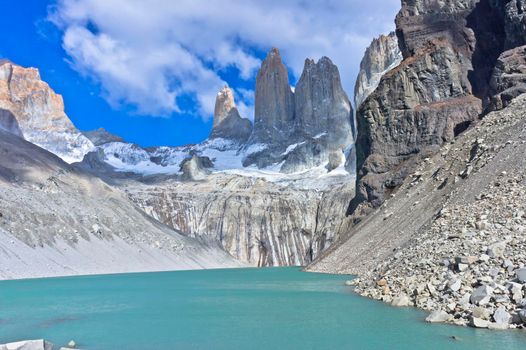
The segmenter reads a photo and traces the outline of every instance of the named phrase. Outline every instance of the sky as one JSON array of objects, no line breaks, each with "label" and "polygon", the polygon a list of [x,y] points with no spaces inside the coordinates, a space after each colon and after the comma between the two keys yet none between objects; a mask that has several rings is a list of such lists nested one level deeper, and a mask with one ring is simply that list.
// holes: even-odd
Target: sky
[{"label": "sky", "polygon": [[400,6],[400,0],[177,0],[58,0],[54,1],[32,0],[0,0],[3,10],[0,16],[0,56],[22,66],[39,68],[43,80],[64,97],[66,112],[78,129],[89,130],[101,127],[141,146],[178,145],[202,142],[210,132],[216,93],[226,84],[234,90],[237,104],[242,116],[253,120],[255,79],[260,64],[272,47],[278,48],[289,71],[290,82],[293,87],[300,76],[306,58],[318,59],[327,55],[339,68],[344,88],[351,98],[360,61],[366,48],[374,37],[394,30],[394,18]]}]

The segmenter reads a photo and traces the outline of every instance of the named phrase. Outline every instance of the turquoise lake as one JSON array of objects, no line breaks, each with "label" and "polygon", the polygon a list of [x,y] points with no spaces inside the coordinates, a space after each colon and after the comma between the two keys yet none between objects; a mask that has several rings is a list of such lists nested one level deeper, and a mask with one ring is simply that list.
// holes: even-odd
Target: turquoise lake
[{"label": "turquoise lake", "polygon": [[[432,325],[422,322],[427,314],[410,308],[396,308],[355,295],[343,283],[349,277],[306,273],[297,268],[270,268],[264,269],[211,270],[90,276],[11,281],[0,282],[0,343],[24,339],[45,338],[60,346],[73,339],[84,349],[275,349],[526,349],[526,331],[489,331],[443,325]],[[459,340],[450,339],[454,334]]]}]

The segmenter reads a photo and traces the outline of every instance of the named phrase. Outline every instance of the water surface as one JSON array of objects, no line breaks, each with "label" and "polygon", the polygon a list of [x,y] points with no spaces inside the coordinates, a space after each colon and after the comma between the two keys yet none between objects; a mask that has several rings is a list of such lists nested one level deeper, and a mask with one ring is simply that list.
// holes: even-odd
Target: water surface
[{"label": "water surface", "polygon": [[[214,270],[111,275],[9,281],[0,282],[0,343],[30,338],[46,338],[58,345],[63,345],[73,338],[83,349],[124,349],[128,350],[163,349],[476,349],[526,349],[526,331],[492,331],[441,325],[430,325],[423,322],[426,314],[411,308],[398,309],[355,295],[342,283],[349,277],[305,273],[296,268],[265,269]],[[453,335],[461,340],[451,340]]]}]

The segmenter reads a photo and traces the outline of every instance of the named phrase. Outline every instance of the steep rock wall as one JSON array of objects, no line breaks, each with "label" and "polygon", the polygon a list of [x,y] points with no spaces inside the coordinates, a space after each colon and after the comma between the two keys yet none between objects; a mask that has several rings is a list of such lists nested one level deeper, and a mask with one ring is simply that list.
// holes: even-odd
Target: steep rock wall
[{"label": "steep rock wall", "polygon": [[65,113],[62,97],[54,92],[40,77],[39,71],[34,68],[25,68],[4,60],[0,62],[0,108],[10,111],[16,117],[19,129],[26,140],[39,146],[57,155],[68,162],[80,161],[86,153],[94,148],[92,142],[76,129]]},{"label": "steep rock wall", "polygon": [[490,81],[496,64],[505,47],[521,41],[521,36],[511,32],[509,28],[519,28],[523,25],[522,2],[478,0],[451,1],[447,0],[404,0],[396,20],[398,40],[405,61],[384,76],[375,92],[366,99],[358,111],[357,167],[358,171],[357,195],[351,203],[348,212],[359,218],[367,213],[371,207],[377,207],[397,188],[420,160],[436,152],[444,143],[449,142],[475,122],[491,99]]},{"label": "steep rock wall", "polygon": [[317,191],[296,189],[292,186],[285,186],[272,183],[262,179],[216,174],[203,181],[197,182],[188,182],[168,181],[145,186],[132,185],[127,188],[128,193],[132,199],[149,214],[186,235],[197,237],[208,237],[219,242],[227,252],[239,260],[255,266],[273,266],[306,265],[338,239],[342,231],[342,215],[354,193],[352,184],[337,184],[330,190]]}]

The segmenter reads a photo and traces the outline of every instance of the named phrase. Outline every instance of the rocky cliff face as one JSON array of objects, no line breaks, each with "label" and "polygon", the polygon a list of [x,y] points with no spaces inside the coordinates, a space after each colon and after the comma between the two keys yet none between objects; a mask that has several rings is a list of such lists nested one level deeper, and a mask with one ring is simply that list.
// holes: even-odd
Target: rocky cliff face
[{"label": "rocky cliff face", "polygon": [[115,142],[124,142],[123,138],[119,136],[110,133],[103,128],[96,129],[98,130],[84,131],[83,134],[96,146],[100,146],[108,143]]},{"label": "rocky cliff face", "polygon": [[352,110],[351,104],[342,87],[338,69],[329,58],[323,57],[317,62],[311,59],[306,59],[303,72],[296,86],[294,95],[295,99],[295,136],[301,138],[308,137],[312,138],[322,134],[327,134],[328,142],[335,149],[342,149],[352,143],[353,139]]},{"label": "rocky cliff face", "polygon": [[502,53],[497,62],[490,82],[490,90],[491,100],[489,110],[498,110],[507,106],[512,100],[526,91],[526,46],[520,46]]},{"label": "rocky cliff face", "polygon": [[360,65],[360,71],[356,82],[354,94],[355,107],[358,109],[362,103],[377,87],[380,82],[381,77],[390,70],[397,66],[402,60],[402,54],[399,47],[396,33],[394,31],[388,35],[382,35],[374,39],[366,51]]},{"label": "rocky cliff face", "polygon": [[[357,112],[358,122],[357,159],[358,174],[357,195],[348,210],[358,216],[366,212],[370,206],[379,206],[400,184],[411,172],[418,161],[437,151],[442,144],[450,141],[476,121],[490,98],[489,86],[493,69],[507,42],[516,42],[517,38],[506,33],[506,27],[511,23],[521,22],[517,19],[518,11],[508,2],[472,1],[438,1],[434,0],[412,1],[402,1],[402,8],[396,19],[398,40],[405,60],[382,78],[378,87],[365,101]],[[360,203],[368,203],[359,207],[365,211],[357,210]]]},{"label": "rocky cliff face", "polygon": [[[280,163],[281,172],[290,173],[301,171],[328,163],[330,154],[333,154],[333,159],[339,158],[349,146],[353,145],[353,117],[352,106],[342,87],[338,69],[326,56],[316,62],[307,58],[301,77],[293,94],[290,88],[286,72],[277,50],[273,49],[263,64],[256,83],[256,123],[249,144],[259,144],[263,146],[261,150],[247,157],[243,162],[243,166],[256,165],[261,168]],[[264,133],[268,137],[261,137]]]},{"label": "rocky cliff face", "polygon": [[1,61],[0,66],[0,108],[9,111],[16,119],[20,131],[25,139],[59,156],[69,162],[80,161],[86,153],[94,148],[92,143],[76,129],[64,112],[64,107],[62,97],[54,92],[47,84],[41,80],[38,70],[33,68],[24,68],[7,61]]},{"label": "rocky cliff face", "polygon": [[287,141],[294,118],[294,96],[290,86],[287,69],[282,62],[279,51],[274,47],[268,54],[262,65],[257,75],[256,80],[255,113],[254,131],[251,137],[251,143],[274,144],[279,144]]},{"label": "rocky cliff face", "polygon": [[213,127],[209,139],[222,138],[236,141],[240,143],[247,141],[251,134],[252,130],[252,125],[249,120],[241,117],[236,107],[232,90],[226,86],[217,94],[213,123]]},{"label": "rocky cliff face", "polygon": [[341,217],[354,193],[354,186],[350,182],[338,181],[322,190],[302,189],[286,183],[280,184],[260,178],[223,174],[214,174],[195,182],[185,182],[170,180],[154,181],[147,184],[135,183],[128,183],[125,187],[130,197],[150,215],[185,234],[194,237],[207,237],[219,242],[224,249],[237,259],[254,266],[276,266],[305,265],[309,263],[338,239],[343,231]]}]

